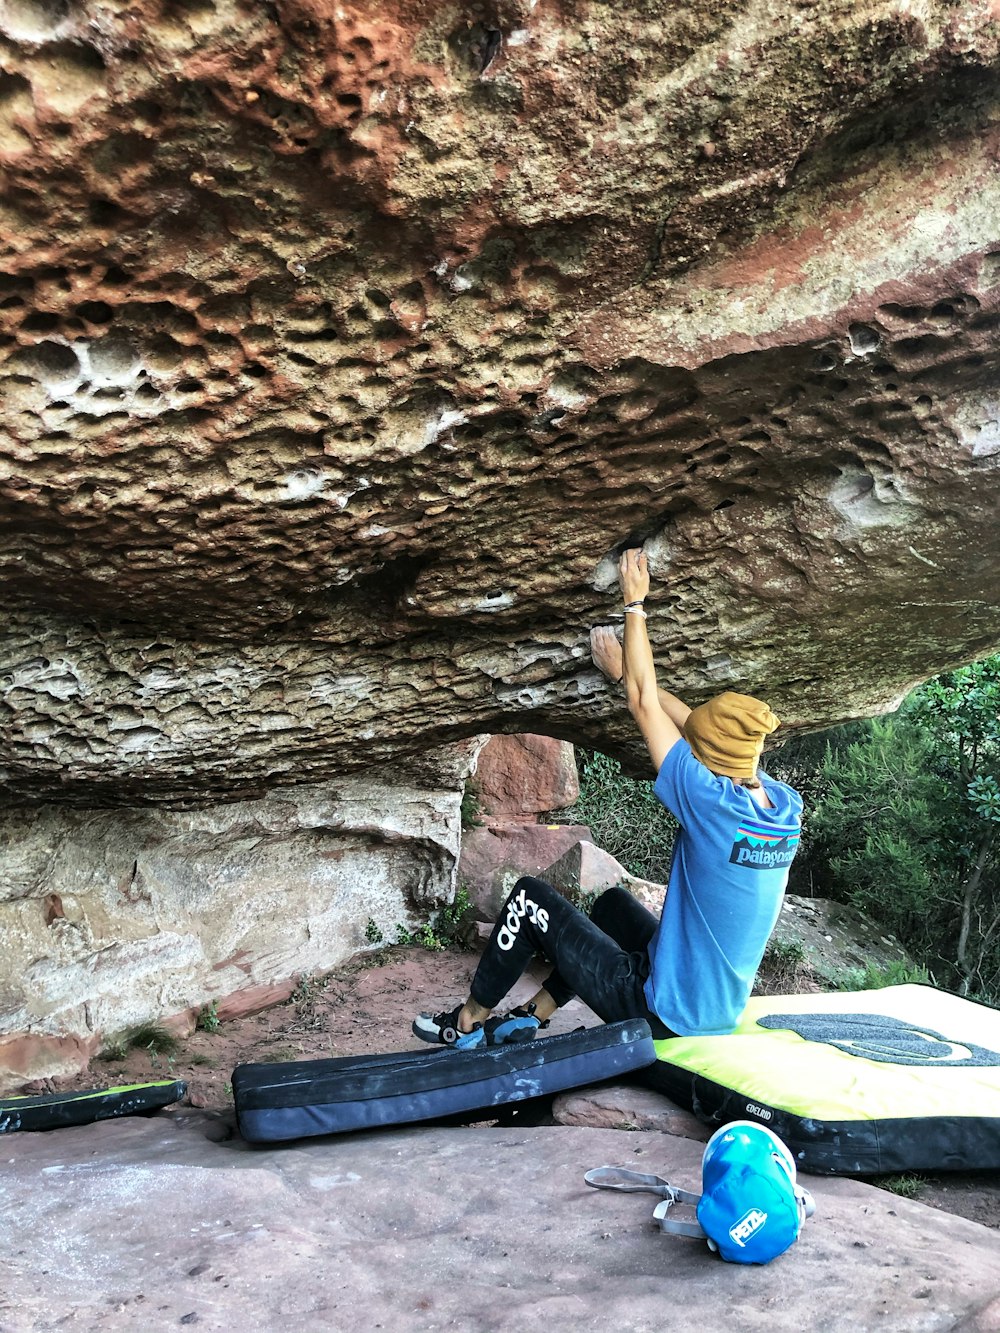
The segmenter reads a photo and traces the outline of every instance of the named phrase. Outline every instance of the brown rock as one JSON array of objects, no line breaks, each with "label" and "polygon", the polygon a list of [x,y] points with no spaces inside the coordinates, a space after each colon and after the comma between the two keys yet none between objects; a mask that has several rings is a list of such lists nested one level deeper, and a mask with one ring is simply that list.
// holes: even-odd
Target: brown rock
[{"label": "brown rock", "polygon": [[623,886],[651,911],[658,915],[662,909],[666,887],[629,874],[613,856],[586,839],[581,839],[572,846],[555,862],[542,872],[541,877],[565,892],[599,893],[608,888],[618,885]]},{"label": "brown rock", "polygon": [[27,1032],[0,1041],[0,1094],[34,1080],[75,1074],[85,1067],[100,1047],[100,1039],[95,1033],[86,1038],[74,1035],[49,1036]]},{"label": "brown rock", "polygon": [[516,823],[464,830],[457,872],[458,883],[468,888],[477,920],[494,921],[503,900],[521,875],[538,875],[572,845],[591,832],[585,825],[544,825]]},{"label": "brown rock", "polygon": [[627,1085],[605,1085],[597,1087],[572,1090],[559,1095],[554,1101],[552,1113],[558,1124],[607,1129],[630,1130],[651,1130],[705,1143],[713,1132],[689,1112],[677,1106],[660,1093],[639,1086]]},{"label": "brown rock", "polygon": [[498,735],[490,738],[479,754],[476,771],[476,782],[481,809],[488,817],[502,822],[521,818],[532,819],[539,814],[572,806],[579,794],[579,783],[572,744],[543,736],[529,735]]},{"label": "brown rock", "polygon": [[5,612],[0,632],[0,767],[9,796],[94,807],[243,799],[275,786],[417,770],[441,740],[486,731],[546,732],[647,762],[616,691],[591,668],[587,631],[616,609],[615,560],[623,542],[644,539],[655,577],[649,629],[671,686],[694,704],[722,687],[767,690],[786,726],[811,726],[888,707],[912,681],[999,644],[996,414],[1000,194],[990,98],[969,94],[1000,68],[992,4],[854,5],[769,5],[734,26],[715,2],[577,9],[514,2],[479,20],[434,3],[134,4],[90,10],[55,0],[10,0],[0,10],[4,46],[2,267],[0,567]]}]

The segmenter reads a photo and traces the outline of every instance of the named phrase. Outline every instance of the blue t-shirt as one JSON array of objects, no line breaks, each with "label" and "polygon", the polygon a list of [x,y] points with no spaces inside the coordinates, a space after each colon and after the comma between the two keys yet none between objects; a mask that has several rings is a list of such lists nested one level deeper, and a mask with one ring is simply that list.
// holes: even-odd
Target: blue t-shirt
[{"label": "blue t-shirt", "polygon": [[660,1019],[678,1035],[711,1035],[731,1032],[746,1005],[761,958],[779,913],[791,863],[798,846],[803,800],[792,787],[758,774],[774,809],[760,808],[744,787],[714,774],[695,758],[683,738],[670,748],[659,771],[653,791],[662,804],[676,816],[681,826],[674,848],[665,903],[658,927],[649,945],[651,970],[644,987],[647,1002]]}]

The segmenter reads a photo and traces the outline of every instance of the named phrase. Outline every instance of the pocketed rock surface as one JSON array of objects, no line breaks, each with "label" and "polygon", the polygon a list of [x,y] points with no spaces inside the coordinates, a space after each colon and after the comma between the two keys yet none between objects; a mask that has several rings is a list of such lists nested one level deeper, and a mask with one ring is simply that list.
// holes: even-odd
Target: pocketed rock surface
[{"label": "pocketed rock surface", "polygon": [[481,1333],[625,1329],[653,1333],[678,1316],[687,1327],[828,1332],[996,1329],[1000,1315],[1000,1237],[996,1232],[852,1181],[815,1180],[816,1213],[792,1249],[764,1269],[723,1264],[702,1242],[662,1236],[651,1223],[653,1196],[600,1193],[583,1184],[585,1170],[609,1162],[659,1174],[686,1188],[699,1187],[701,1145],[661,1134],[559,1127],[402,1129],[251,1149],[229,1133],[226,1117],[183,1111],[2,1141],[3,1183],[9,1240],[0,1259],[0,1327],[7,1333],[34,1333],[75,1326],[99,1333],[142,1327],[158,1331],[189,1325],[218,1333],[240,1328],[315,1333],[318,1328],[441,1330]]},{"label": "pocketed rock surface", "polygon": [[766,679],[778,715],[810,726],[887,706],[910,682],[1000,643],[995,595],[1000,182],[996,170],[1000,37],[991,0],[641,4],[499,0],[475,10],[433,0],[130,3],[7,0],[0,9],[0,388],[7,408],[0,443],[0,568],[7,612],[0,636],[0,782],[12,795],[84,806],[219,801],[360,772],[415,776],[440,744],[485,732],[539,731],[639,755],[613,692],[590,665],[587,633],[614,605],[615,557],[623,543],[645,541],[658,584],[650,623],[660,662],[691,701]]}]

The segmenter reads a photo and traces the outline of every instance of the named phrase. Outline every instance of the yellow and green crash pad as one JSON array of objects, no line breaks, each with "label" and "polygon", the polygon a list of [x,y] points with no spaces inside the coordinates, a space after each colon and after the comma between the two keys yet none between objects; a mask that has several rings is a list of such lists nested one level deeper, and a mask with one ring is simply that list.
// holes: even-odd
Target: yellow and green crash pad
[{"label": "yellow and green crash pad", "polygon": [[868,1175],[914,1170],[940,1171],[1000,1168],[1000,1011],[925,985],[899,985],[871,991],[756,997],[750,1000],[735,1031],[724,1036],[680,1037],[655,1042],[657,1061],[641,1077],[711,1126],[745,1118],[765,1125],[786,1142],[801,1170],[818,1174]]}]

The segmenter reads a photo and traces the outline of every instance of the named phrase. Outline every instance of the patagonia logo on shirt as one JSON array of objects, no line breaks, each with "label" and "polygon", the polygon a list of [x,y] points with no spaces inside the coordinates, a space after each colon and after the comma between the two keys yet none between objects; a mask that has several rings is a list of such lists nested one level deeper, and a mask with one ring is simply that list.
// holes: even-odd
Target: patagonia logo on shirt
[{"label": "patagonia logo on shirt", "polygon": [[729,858],[731,864],[759,869],[785,868],[791,864],[799,845],[800,829],[798,825],[766,823],[752,819],[745,819],[740,822]]}]

